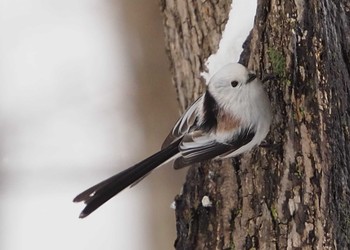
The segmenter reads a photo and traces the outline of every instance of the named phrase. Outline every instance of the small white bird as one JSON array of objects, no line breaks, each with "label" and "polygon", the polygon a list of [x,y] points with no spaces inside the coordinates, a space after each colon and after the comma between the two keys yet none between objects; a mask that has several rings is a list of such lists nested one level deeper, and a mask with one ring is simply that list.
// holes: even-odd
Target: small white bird
[{"label": "small white bird", "polygon": [[127,187],[135,184],[155,168],[169,161],[174,159],[174,168],[178,169],[191,164],[212,159],[221,159],[236,156],[260,144],[268,133],[272,117],[269,99],[262,86],[261,81],[257,79],[255,74],[239,63],[230,63],[218,71],[209,81],[206,92],[190,106],[177,122],[165,141],[160,151],[131,167],[105,180],[81,193],[75,198],[74,203],[83,201],[86,205],[80,215],[80,219],[87,216],[111,198]]}]

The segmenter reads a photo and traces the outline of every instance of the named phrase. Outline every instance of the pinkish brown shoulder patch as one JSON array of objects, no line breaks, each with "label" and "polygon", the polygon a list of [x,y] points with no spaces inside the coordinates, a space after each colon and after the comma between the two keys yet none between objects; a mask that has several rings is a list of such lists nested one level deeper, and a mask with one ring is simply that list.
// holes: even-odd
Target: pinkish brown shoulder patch
[{"label": "pinkish brown shoulder patch", "polygon": [[221,111],[218,115],[217,119],[218,123],[217,122],[217,127],[216,131],[219,132],[223,132],[230,131],[234,130],[240,126],[241,120],[236,118],[229,114],[225,112]]}]

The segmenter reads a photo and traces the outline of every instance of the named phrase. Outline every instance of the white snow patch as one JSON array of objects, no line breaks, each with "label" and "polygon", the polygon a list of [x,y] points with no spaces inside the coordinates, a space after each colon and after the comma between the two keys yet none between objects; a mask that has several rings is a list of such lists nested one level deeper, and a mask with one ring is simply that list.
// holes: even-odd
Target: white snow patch
[{"label": "white snow patch", "polygon": [[173,201],[170,206],[171,209],[175,210],[176,208],[176,203],[177,202]]},{"label": "white snow patch", "polygon": [[209,197],[207,196],[203,196],[202,200],[201,203],[202,201],[202,206],[205,207],[211,207],[212,205],[212,203]]},{"label": "white snow patch", "polygon": [[257,4],[257,0],[232,0],[231,10],[229,14],[229,18],[219,44],[219,48],[217,52],[209,57],[206,62],[206,65],[208,69],[208,72],[202,72],[201,76],[202,75],[208,84],[210,78],[215,73],[221,68],[225,65],[232,62],[237,62],[242,51],[242,46],[250,32],[253,27],[256,12]]}]

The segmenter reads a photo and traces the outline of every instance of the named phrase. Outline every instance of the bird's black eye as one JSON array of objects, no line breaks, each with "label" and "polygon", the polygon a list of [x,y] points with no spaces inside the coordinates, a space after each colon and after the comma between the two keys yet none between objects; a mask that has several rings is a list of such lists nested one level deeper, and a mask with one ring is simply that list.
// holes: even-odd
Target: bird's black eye
[{"label": "bird's black eye", "polygon": [[236,87],[238,85],[238,81],[234,81],[236,80],[232,81],[231,80],[231,85],[232,87]]}]

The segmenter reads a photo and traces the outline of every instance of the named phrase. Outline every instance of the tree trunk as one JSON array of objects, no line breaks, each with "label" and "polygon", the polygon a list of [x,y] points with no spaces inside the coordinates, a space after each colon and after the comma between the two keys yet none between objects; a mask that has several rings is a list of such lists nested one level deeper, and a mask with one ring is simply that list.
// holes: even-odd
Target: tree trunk
[{"label": "tree trunk", "polygon": [[[271,81],[265,86],[270,96],[274,115],[272,127],[267,139],[272,146],[267,148],[259,148],[239,158],[193,166],[189,170],[182,194],[176,197],[177,240],[174,245],[178,249],[350,249],[350,148],[349,144],[350,104],[350,3],[346,0],[294,0],[288,1],[258,0],[255,24],[241,56],[241,63],[258,72],[270,72],[277,76],[277,80]],[[203,69],[204,60],[217,49],[219,40],[228,17],[231,1],[161,0],[161,8],[163,13],[166,37],[166,44],[173,74],[173,81],[178,93],[182,111],[202,90],[198,76]],[[202,206],[203,196],[209,196],[213,206]]]}]

